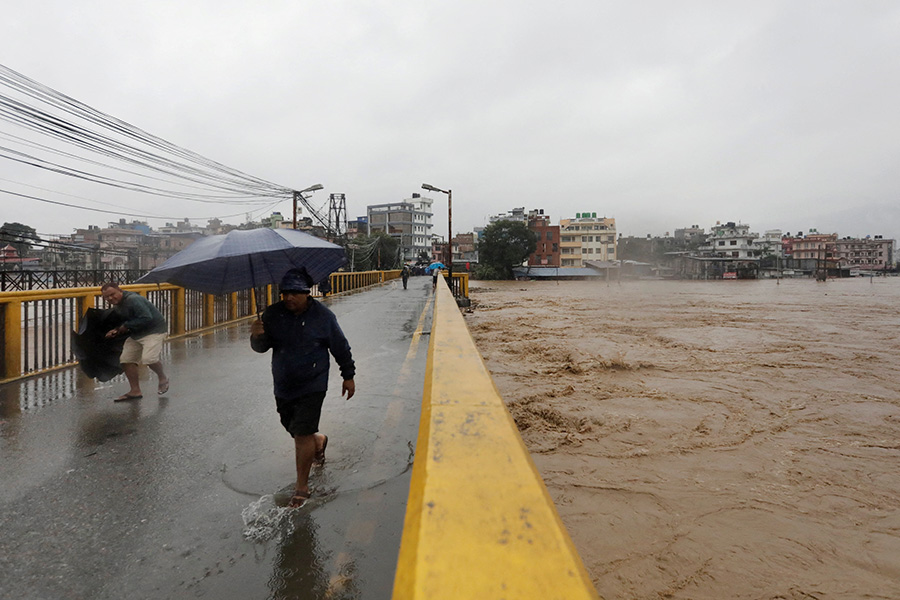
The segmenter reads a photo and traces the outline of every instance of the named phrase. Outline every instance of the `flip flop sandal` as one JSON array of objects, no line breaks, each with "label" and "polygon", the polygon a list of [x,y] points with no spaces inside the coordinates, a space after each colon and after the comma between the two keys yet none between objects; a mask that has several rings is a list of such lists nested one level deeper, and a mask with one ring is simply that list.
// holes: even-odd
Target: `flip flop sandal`
[{"label": "flip flop sandal", "polygon": [[311,496],[310,492],[301,492],[295,491],[289,501],[287,505],[288,508],[300,508],[304,506]]},{"label": "flip flop sandal", "polygon": [[114,402],[120,402],[134,400],[138,400],[142,398],[142,395],[137,395],[123,394],[123,395],[114,399]]},{"label": "flip flop sandal", "polygon": [[158,390],[158,395],[163,395],[167,393],[169,389],[169,386],[170,382],[166,380],[165,384],[163,384],[159,385]]}]

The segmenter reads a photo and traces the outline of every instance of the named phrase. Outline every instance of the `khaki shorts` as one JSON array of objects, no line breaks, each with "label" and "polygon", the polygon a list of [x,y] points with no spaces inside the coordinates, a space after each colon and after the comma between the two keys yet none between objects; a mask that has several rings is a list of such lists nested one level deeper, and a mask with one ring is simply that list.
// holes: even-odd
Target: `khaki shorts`
[{"label": "khaki shorts", "polygon": [[162,348],[164,342],[167,334],[163,333],[149,334],[138,339],[130,337],[125,340],[119,363],[131,363],[148,365],[159,362]]}]

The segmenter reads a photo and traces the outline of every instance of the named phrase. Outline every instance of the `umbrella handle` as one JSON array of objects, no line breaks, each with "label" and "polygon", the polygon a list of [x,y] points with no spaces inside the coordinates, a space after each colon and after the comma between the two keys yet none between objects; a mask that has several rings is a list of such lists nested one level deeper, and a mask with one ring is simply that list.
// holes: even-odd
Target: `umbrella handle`
[{"label": "umbrella handle", "polygon": [[251,277],[252,286],[255,301],[257,318],[261,318],[261,312],[262,312],[260,307],[258,290],[255,279],[255,274],[252,257],[248,255],[248,260]]}]

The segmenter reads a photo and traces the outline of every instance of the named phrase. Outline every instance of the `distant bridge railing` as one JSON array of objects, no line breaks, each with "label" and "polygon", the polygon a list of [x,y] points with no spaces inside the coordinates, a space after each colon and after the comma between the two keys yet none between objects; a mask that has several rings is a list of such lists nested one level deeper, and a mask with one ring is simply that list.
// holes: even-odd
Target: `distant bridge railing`
[{"label": "distant bridge railing", "polygon": [[54,289],[98,286],[108,281],[114,281],[121,284],[130,283],[147,273],[147,269],[66,269],[64,270],[0,270],[0,291],[29,291],[43,289]]},{"label": "distant bridge railing", "polygon": [[[104,308],[99,286],[0,292],[0,356],[3,360],[0,373],[0,384],[77,364],[71,343],[71,332],[78,329],[82,316],[88,308]],[[274,302],[278,295],[277,286],[269,286],[217,296],[209,295],[168,284],[129,284],[120,287],[147,297],[160,311],[167,321],[171,338],[235,322],[252,316],[263,306]],[[330,277],[331,293],[336,295],[398,278],[400,270],[386,271],[346,272],[333,273]],[[321,296],[317,285],[311,292]]]}]

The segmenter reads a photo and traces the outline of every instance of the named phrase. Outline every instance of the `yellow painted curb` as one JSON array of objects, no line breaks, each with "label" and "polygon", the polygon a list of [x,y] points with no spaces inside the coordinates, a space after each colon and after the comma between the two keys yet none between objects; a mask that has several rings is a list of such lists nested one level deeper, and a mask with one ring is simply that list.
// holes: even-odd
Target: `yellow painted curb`
[{"label": "yellow painted curb", "polygon": [[437,286],[420,427],[393,595],[394,600],[475,599],[597,599],[597,594],[548,493],[487,370],[446,285]]}]

